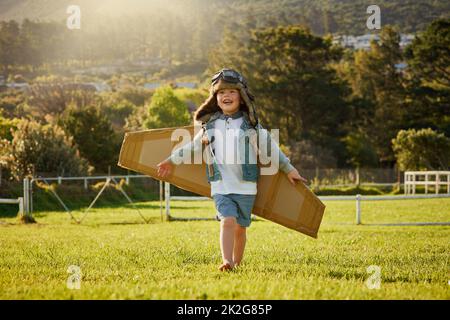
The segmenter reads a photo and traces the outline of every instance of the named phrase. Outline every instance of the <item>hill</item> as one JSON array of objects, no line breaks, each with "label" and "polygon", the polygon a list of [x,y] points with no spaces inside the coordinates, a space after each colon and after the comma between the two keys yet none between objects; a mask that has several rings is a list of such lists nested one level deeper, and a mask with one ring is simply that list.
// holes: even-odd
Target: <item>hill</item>
[{"label": "hill", "polygon": [[[317,34],[333,33],[348,34],[360,34],[367,33],[365,22],[368,15],[365,9],[373,2],[365,0],[284,0],[280,1],[260,0],[237,0],[233,1],[217,0],[175,0],[167,1],[155,0],[151,1],[137,0],[120,1],[116,0],[98,0],[94,1],[78,0],[82,13],[82,18],[85,22],[121,18],[131,19],[136,16],[145,16],[152,17],[155,13],[167,15],[172,18],[180,19],[188,24],[196,23],[207,24],[221,30],[226,26],[244,25],[249,27],[279,24],[306,24]],[[446,1],[410,0],[381,0],[377,2],[381,9],[382,25],[390,24],[395,25],[404,33],[409,33],[421,30],[432,21],[441,17],[450,17],[450,2]],[[8,20],[12,19],[20,21],[26,18],[33,20],[52,20],[61,21],[67,18],[66,8],[74,2],[67,0],[2,0],[0,4],[0,20]],[[220,24],[212,23],[218,20]]]}]

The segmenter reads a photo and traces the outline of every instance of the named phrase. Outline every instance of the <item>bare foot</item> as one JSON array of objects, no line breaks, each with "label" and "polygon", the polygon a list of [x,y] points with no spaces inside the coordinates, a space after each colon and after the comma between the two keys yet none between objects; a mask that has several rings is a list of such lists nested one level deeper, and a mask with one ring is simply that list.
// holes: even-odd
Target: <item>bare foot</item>
[{"label": "bare foot", "polygon": [[231,263],[227,262],[223,262],[222,265],[220,265],[218,269],[223,272],[224,271],[229,271],[233,269],[233,267]]}]

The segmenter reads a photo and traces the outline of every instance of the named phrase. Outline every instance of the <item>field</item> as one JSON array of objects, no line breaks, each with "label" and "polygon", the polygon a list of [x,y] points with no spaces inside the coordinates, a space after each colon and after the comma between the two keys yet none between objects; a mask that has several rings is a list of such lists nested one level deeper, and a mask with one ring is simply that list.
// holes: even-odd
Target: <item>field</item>
[{"label": "field", "polygon": [[[314,239],[259,218],[253,222],[248,232],[248,242],[243,264],[231,273],[221,273],[216,269],[220,262],[219,236],[219,223],[215,221],[175,222],[161,222],[159,202],[143,202],[137,204],[142,213],[151,220],[145,225],[131,206],[105,207],[91,211],[81,225],[73,224],[65,212],[42,212],[34,214],[38,224],[18,225],[16,217],[0,216],[0,299],[450,299],[450,226],[386,226],[374,224],[400,222],[450,222],[450,199],[362,202],[362,225],[355,225],[355,201],[328,202],[318,239]],[[173,201],[172,210],[179,216],[214,216],[214,203],[207,201],[197,202]],[[67,283],[75,269],[68,271],[70,265],[79,267],[81,277],[79,289],[70,289]],[[369,266],[379,267],[379,273],[373,271]]]}]

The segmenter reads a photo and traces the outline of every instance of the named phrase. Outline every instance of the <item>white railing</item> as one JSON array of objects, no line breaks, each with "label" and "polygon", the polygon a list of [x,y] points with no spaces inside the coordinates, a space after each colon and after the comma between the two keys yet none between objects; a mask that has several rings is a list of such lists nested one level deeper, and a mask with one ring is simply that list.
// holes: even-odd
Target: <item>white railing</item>
[{"label": "white railing", "polygon": [[[340,196],[319,196],[318,198],[323,201],[345,201],[354,200],[356,207],[356,224],[358,225],[362,224],[362,220],[361,201],[375,201],[398,200],[424,199],[443,198],[450,198],[450,194],[425,195],[401,196],[396,195],[392,196],[373,196],[356,194],[358,195]],[[165,198],[166,220],[210,220],[213,218],[181,218],[172,216],[170,210],[170,204],[171,200],[194,201],[210,200],[212,198],[195,196],[170,196],[170,183],[165,182],[164,188]],[[397,225],[450,225],[450,221],[446,222],[431,223],[429,222],[413,223],[402,223]],[[396,224],[388,224],[392,226]]]},{"label": "white railing", "polygon": [[425,193],[428,194],[428,190],[429,186],[433,186],[436,194],[440,194],[439,193],[440,186],[447,186],[447,193],[450,194],[450,171],[408,171],[404,173],[404,186],[405,194],[407,195],[416,193],[416,186],[425,186]]},{"label": "white railing", "polygon": [[[363,200],[368,201],[375,201],[398,200],[425,199],[442,198],[450,198],[450,194],[423,195],[394,196],[369,196],[357,194],[356,196],[319,196],[319,199],[325,201],[331,201],[356,200],[356,225],[362,224],[361,219],[362,214],[361,209],[361,203]],[[420,223],[404,223],[399,225],[450,225],[450,220],[449,222],[435,223],[426,223],[428,222]]]},{"label": "white railing", "polygon": [[[170,183],[166,182],[164,182],[164,188],[165,208],[166,220],[168,221],[179,220],[215,220],[212,218],[206,218],[192,217],[194,218],[176,217],[170,214],[170,204],[171,200],[192,201],[200,201],[211,200],[211,199],[207,197],[197,196],[171,196],[170,189]],[[160,189],[160,199],[162,199],[162,189]]]},{"label": "white railing", "polygon": [[24,201],[23,197],[20,197],[16,199],[4,199],[0,198],[0,203],[5,204],[18,204],[19,208],[19,216],[22,216],[24,213]]}]

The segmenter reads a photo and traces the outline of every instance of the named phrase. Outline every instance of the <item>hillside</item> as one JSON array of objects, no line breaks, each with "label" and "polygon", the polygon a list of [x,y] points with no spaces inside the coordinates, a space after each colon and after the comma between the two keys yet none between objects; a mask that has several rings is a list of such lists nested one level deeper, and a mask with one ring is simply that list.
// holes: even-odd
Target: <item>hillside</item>
[{"label": "hillside", "polygon": [[[105,19],[124,18],[132,18],[136,16],[151,16],[162,13],[187,23],[206,23],[218,19],[222,23],[209,25],[221,30],[225,26],[245,25],[250,26],[264,26],[276,24],[306,24],[317,34],[333,33],[350,34],[362,34],[367,32],[365,25],[367,6],[374,2],[366,0],[284,0],[275,2],[268,0],[237,0],[233,1],[217,0],[181,0],[161,1],[129,0],[125,2],[118,0],[98,0],[94,1],[80,0],[76,2],[81,6],[83,22],[89,22]],[[438,1],[420,0],[381,0],[377,2],[381,9],[382,19],[382,24],[390,24],[397,25],[401,32],[408,33],[421,30],[432,21],[440,17],[450,17],[450,2],[443,0]],[[33,20],[52,20],[61,21],[67,17],[66,9],[68,5],[73,4],[71,0],[2,0],[0,4],[0,20],[21,20],[25,18]]]}]

